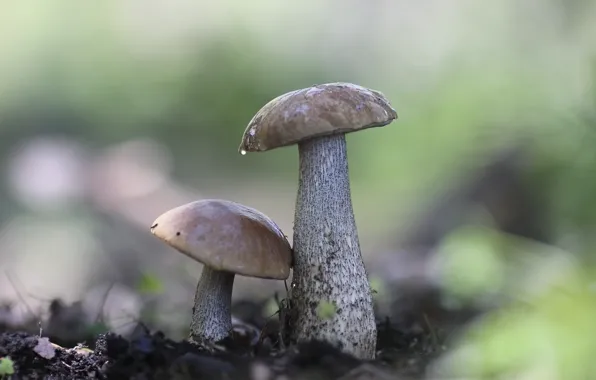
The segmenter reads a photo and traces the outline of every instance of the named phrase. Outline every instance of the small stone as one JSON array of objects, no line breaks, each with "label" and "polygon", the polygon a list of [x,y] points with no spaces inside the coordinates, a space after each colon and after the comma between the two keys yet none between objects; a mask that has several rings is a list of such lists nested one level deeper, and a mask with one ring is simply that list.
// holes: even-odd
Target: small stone
[{"label": "small stone", "polygon": [[251,370],[251,379],[254,380],[271,380],[273,375],[272,372],[266,364],[260,363],[257,362],[252,365]]},{"label": "small stone", "polygon": [[38,343],[34,348],[33,350],[41,357],[45,358],[46,359],[52,359],[55,355],[55,349],[51,342],[50,343],[49,338],[43,337],[45,338],[40,338],[38,339]]}]

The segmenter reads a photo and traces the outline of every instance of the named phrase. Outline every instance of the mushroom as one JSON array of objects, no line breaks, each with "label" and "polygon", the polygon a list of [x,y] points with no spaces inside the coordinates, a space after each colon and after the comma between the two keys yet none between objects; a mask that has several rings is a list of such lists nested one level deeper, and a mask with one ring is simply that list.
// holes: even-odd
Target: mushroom
[{"label": "mushroom", "polygon": [[[363,359],[374,358],[376,345],[376,326],[371,291],[361,253],[351,200],[345,133],[387,125],[397,118],[396,112],[382,93],[349,83],[329,83],[293,91],[273,99],[259,110],[246,127],[239,149],[240,153],[265,151],[294,144],[298,145],[300,170],[294,222],[294,261],[291,300],[294,316],[292,338],[297,341],[320,339],[336,344],[344,351]],[[333,317],[319,315],[319,306],[331,304],[335,310]]]},{"label": "mushroom", "polygon": [[209,199],[189,203],[166,212],[157,218],[151,227],[151,233],[172,247],[204,265],[196,290],[190,328],[190,341],[200,342],[209,341],[216,342],[228,336],[232,327],[231,316],[231,299],[234,279],[236,274],[252,277],[283,280],[288,278],[292,259],[291,247],[281,229],[268,217],[255,209],[228,200]]}]

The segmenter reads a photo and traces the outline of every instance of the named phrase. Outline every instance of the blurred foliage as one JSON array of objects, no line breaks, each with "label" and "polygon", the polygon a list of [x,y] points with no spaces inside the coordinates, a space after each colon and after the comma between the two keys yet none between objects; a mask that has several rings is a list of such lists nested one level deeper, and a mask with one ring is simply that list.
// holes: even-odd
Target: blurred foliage
[{"label": "blurred foliage", "polygon": [[[7,148],[30,135],[54,133],[74,135],[94,146],[141,136],[153,137],[173,148],[176,175],[195,186],[220,180],[225,176],[241,180],[283,176],[294,179],[296,153],[292,148],[239,158],[236,150],[242,130],[259,107],[272,98],[291,89],[332,80],[357,80],[371,75],[349,64],[327,65],[323,58],[309,58],[272,52],[251,28],[242,24],[209,34],[209,38],[184,40],[173,47],[151,46],[139,36],[123,34],[119,28],[105,28],[113,23],[114,3],[84,9],[88,12],[79,20],[56,17],[67,9],[63,6],[46,5],[31,12],[30,6],[16,7],[18,16],[8,26],[18,23],[26,33],[11,41],[6,38],[9,59],[2,70],[9,78],[4,84],[2,114],[0,146]],[[574,98],[561,101],[561,94],[572,85],[573,77],[552,75],[566,65],[564,56],[549,61],[544,59],[544,46],[560,42],[536,39],[533,29],[522,30],[534,38],[534,51],[520,51],[526,42],[486,36],[495,46],[478,47],[477,42],[470,40],[470,47],[480,51],[501,49],[497,59],[478,57],[464,50],[445,60],[434,75],[437,80],[414,92],[410,90],[417,82],[400,84],[399,77],[380,81],[378,87],[393,100],[401,118],[393,126],[350,136],[350,167],[354,174],[356,207],[363,214],[388,218],[383,201],[400,198],[394,209],[401,217],[416,211],[409,209],[442,190],[436,184],[453,182],[464,173],[477,167],[496,151],[519,140],[533,140],[528,149],[548,152],[548,157],[537,157],[535,165],[549,167],[549,177],[569,189],[552,189],[566,194],[548,199],[554,209],[571,217],[585,219],[590,209],[571,192],[591,193],[590,186],[578,186],[559,179],[562,174],[581,179],[594,163],[590,156],[581,160],[589,166],[575,168],[574,173],[555,171],[557,167],[572,160],[575,150],[560,153],[551,149],[551,145],[584,141],[585,121],[576,120],[578,113],[593,113],[593,103],[569,111],[568,105]],[[583,10],[589,7],[586,2],[575,1],[564,6],[567,17],[584,16]],[[510,17],[509,5],[501,5],[499,19]]]},{"label": "blurred foliage", "polygon": [[445,262],[442,275],[443,285],[448,295],[464,302],[479,298],[483,301],[501,292],[503,286],[504,278],[503,258],[499,256],[500,235],[488,230],[471,227],[461,227],[445,238],[439,250],[439,255]]},{"label": "blurred foliage", "polygon": [[596,348],[596,331],[592,322],[596,312],[595,274],[592,266],[584,266],[571,253],[546,245],[503,234],[486,227],[466,226],[457,230],[447,237],[439,251],[442,285],[454,304],[474,305],[488,308],[488,312],[464,328],[463,334],[452,338],[449,353],[433,369],[443,376],[480,379],[513,378],[542,379],[587,379],[596,375],[596,369],[589,358]]},{"label": "blurred foliage", "polygon": [[262,317],[266,318],[270,318],[280,311],[280,306],[275,298],[274,299],[273,297],[268,299],[263,308],[262,313]]},{"label": "blurred foliage", "polygon": [[369,276],[369,282],[373,298],[376,301],[383,301],[388,299],[388,293],[387,285],[385,280],[379,276]]},{"label": "blurred foliage", "polygon": [[0,359],[0,376],[2,377],[9,376],[14,374],[14,364],[12,360],[8,357],[3,357],[1,358]]},{"label": "blurred foliage", "polygon": [[562,277],[540,293],[530,299],[516,302],[507,307],[491,313],[470,326],[451,352],[440,365],[440,371],[451,376],[484,379],[505,378],[587,379],[596,376],[596,367],[591,359],[596,346],[596,329],[592,320],[596,312],[596,295],[594,291],[594,273],[590,270],[586,271],[578,268],[575,272]]},{"label": "blurred foliage", "polygon": [[438,248],[436,262],[437,277],[452,302],[463,304],[473,304],[484,307],[491,307],[499,304],[517,300],[531,299],[554,281],[558,281],[563,276],[571,276],[581,261],[573,254],[556,247],[497,231],[489,227],[480,225],[467,225],[458,228],[446,237]]},{"label": "blurred foliage", "polygon": [[111,331],[111,328],[106,323],[99,321],[86,326],[86,333],[90,336],[96,336],[100,334],[105,334]]},{"label": "blurred foliage", "polygon": [[154,295],[163,293],[163,284],[159,277],[155,275],[148,273],[142,273],[136,285],[136,289],[140,294],[147,295]]}]

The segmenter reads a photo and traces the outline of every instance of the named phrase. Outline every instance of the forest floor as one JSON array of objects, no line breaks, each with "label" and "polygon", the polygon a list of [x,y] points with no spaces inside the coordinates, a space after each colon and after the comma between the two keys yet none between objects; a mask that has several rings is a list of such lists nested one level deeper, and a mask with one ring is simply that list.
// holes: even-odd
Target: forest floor
[{"label": "forest floor", "polygon": [[[328,379],[355,380],[422,379],[429,363],[444,350],[434,331],[407,328],[393,323],[388,318],[378,323],[377,358],[372,361],[362,361],[345,354],[322,342],[307,342],[285,348],[278,344],[279,329],[257,325],[255,329],[234,329],[233,336],[215,345],[207,346],[198,346],[183,340],[177,341],[170,339],[160,332],[153,332],[139,323],[132,336],[124,337],[109,333],[65,338],[64,336],[39,334],[30,322],[29,327],[9,326],[0,322],[0,379],[3,372],[7,379],[168,379],[251,380],[319,380]],[[260,331],[256,335],[250,331]],[[3,314],[10,309],[4,308]]]}]

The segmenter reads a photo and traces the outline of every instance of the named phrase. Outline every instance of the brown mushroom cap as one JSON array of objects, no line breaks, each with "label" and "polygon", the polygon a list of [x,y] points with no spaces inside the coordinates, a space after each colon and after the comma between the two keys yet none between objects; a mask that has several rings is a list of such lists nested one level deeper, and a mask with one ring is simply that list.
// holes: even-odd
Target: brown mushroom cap
[{"label": "brown mushroom cap", "polygon": [[289,92],[274,99],[261,108],[249,123],[245,131],[239,148],[240,152],[264,151],[297,143],[303,140],[321,136],[352,132],[374,127],[379,127],[387,125],[397,118],[397,114],[385,96],[380,92],[349,83],[328,83]]},{"label": "brown mushroom cap", "polygon": [[151,228],[153,234],[177,250],[213,269],[227,271],[246,276],[273,279],[288,279],[292,257],[291,247],[281,230],[273,221],[261,212],[234,202],[223,200],[210,199],[193,202],[167,211],[156,219]]}]

